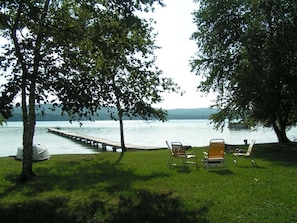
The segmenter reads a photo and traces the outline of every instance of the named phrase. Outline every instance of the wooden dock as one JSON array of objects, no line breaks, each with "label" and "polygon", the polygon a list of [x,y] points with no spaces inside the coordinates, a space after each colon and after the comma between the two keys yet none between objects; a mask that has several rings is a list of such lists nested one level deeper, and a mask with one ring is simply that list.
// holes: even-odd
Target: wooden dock
[{"label": "wooden dock", "polygon": [[[118,150],[116,149],[121,149],[121,145],[120,142],[99,138],[98,137],[82,135],[74,133],[67,132],[57,128],[48,128],[48,132],[56,134],[70,139],[84,143],[103,150],[103,151],[107,151],[107,147],[111,147],[112,151],[116,152]],[[128,144],[125,144],[127,150],[156,150],[161,148],[147,146],[143,146],[135,145],[127,143]]]}]

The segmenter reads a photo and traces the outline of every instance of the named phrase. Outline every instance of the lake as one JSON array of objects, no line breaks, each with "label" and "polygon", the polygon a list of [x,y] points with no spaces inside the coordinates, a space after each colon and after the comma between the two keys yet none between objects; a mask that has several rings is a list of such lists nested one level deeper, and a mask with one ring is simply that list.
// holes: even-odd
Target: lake
[{"label": "lake", "polygon": [[[253,138],[258,143],[262,143],[277,142],[277,138],[275,134],[271,129],[265,128],[260,128],[257,130],[232,130],[225,128],[223,132],[214,130],[209,120],[169,120],[168,122],[150,121],[130,120],[124,121],[125,138],[125,142],[137,145],[147,145],[166,148],[165,140],[182,142],[184,145],[199,146],[204,146],[208,145],[210,140],[214,138],[223,138],[227,144],[243,144],[243,140],[247,139],[249,143]],[[51,127],[60,127],[62,130],[116,141],[120,141],[119,123],[115,121],[107,121],[83,122],[82,127],[76,122],[70,123],[66,121],[41,121],[36,124],[34,143],[38,143],[47,147],[50,154],[70,154],[93,153],[99,152],[91,147],[51,133],[46,130]],[[9,122],[0,129],[0,157],[15,155],[18,147],[22,145],[22,122]],[[296,141],[297,137],[297,128],[293,128],[288,131],[287,135],[291,140]]]}]

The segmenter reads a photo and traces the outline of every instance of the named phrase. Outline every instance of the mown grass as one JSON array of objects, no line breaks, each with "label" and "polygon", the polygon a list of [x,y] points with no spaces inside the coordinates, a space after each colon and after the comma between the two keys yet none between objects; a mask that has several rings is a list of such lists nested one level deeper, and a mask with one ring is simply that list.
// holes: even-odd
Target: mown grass
[{"label": "mown grass", "polygon": [[[166,165],[169,155],[167,150],[133,152],[128,152],[123,155],[118,153],[104,153],[92,155],[62,155],[52,156],[51,160],[33,164],[37,176],[33,181],[19,184],[18,179],[22,163],[11,158],[0,158],[0,222],[64,222],[172,222],[249,222],[295,222],[297,218],[296,208],[297,204],[297,144],[286,145],[272,144],[260,145],[256,144],[254,157],[257,163],[257,168],[252,167],[249,159],[242,158],[238,160],[238,166],[233,165],[232,150],[228,151],[226,167],[207,170],[203,168],[201,162],[198,171],[193,165],[186,170],[176,167],[169,169]],[[193,148],[200,160],[203,152],[207,148]]]}]

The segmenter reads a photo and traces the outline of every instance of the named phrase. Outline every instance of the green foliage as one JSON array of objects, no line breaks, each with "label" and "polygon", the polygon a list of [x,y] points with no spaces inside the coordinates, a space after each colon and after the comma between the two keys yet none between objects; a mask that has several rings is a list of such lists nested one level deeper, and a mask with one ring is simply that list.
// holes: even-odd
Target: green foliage
[{"label": "green foliage", "polygon": [[[136,12],[152,10],[155,2],[162,4],[160,0],[123,1],[113,0],[78,1],[74,0],[56,1],[47,0],[42,2],[30,1],[7,1],[1,2],[0,20],[1,36],[8,40],[2,48],[0,57],[1,63],[0,69],[7,82],[1,86],[0,109],[5,119],[11,116],[12,102],[17,95],[21,95],[22,118],[24,126],[23,142],[24,148],[24,162],[22,175],[33,176],[32,165],[32,149],[36,117],[35,105],[52,104],[54,110],[60,103],[62,107],[62,114],[66,113],[71,121],[80,120],[84,117],[91,119],[101,107],[116,107],[119,111],[117,115],[110,113],[111,117],[121,119],[123,115],[130,117],[140,117],[146,119],[152,117],[165,121],[167,113],[160,109],[156,110],[150,106],[163,100],[160,94],[164,91],[174,91],[178,88],[171,80],[161,76],[161,71],[155,67],[154,49],[158,48],[154,44],[154,35],[151,24],[138,16]],[[44,111],[40,109],[42,116]]]},{"label": "green foliage", "polygon": [[295,2],[290,0],[274,1],[235,1],[231,0],[223,1],[202,0],[198,11],[193,14],[198,30],[192,36],[197,42],[199,49],[198,57],[192,61],[192,67],[199,75],[203,74],[205,78],[198,87],[203,91],[208,92],[212,90],[219,92],[215,106],[222,110],[217,114],[213,116],[213,120],[217,123],[217,127],[224,125],[226,118],[230,120],[243,118],[253,125],[260,123],[264,125],[273,127],[280,142],[287,142],[286,129],[295,125],[297,121],[296,108],[297,61],[297,44],[295,40],[297,36],[297,7]]},{"label": "green foliage", "polygon": [[[149,22],[138,17],[133,11],[133,3],[129,2],[126,4],[113,5],[113,11],[108,4],[105,9],[94,15],[93,25],[91,26],[88,34],[89,38],[85,54],[90,58],[94,58],[94,69],[92,69],[92,75],[99,80],[97,85],[100,86],[101,96],[101,102],[104,107],[111,108],[110,113],[111,118],[119,121],[122,129],[121,119],[125,116],[130,118],[139,117],[143,119],[157,118],[163,121],[166,119],[166,112],[160,109],[154,109],[151,105],[162,101],[160,93],[166,91],[174,91],[178,87],[169,79],[161,76],[161,71],[154,65],[155,61],[154,50],[158,48],[154,44],[154,39],[155,35]],[[117,113],[113,112],[116,107]]]},{"label": "green foliage", "polygon": [[[10,157],[0,159],[0,219],[2,223],[9,222],[141,222],[241,222],[294,222],[297,216],[295,211],[292,207],[296,206],[296,197],[297,191],[295,179],[297,171],[295,158],[297,154],[296,144],[268,144],[262,145],[256,144],[254,152],[254,157],[257,163],[257,168],[252,167],[250,160],[244,158],[238,159],[238,167],[233,165],[233,149],[227,150],[227,161],[225,169],[220,168],[203,169],[200,164],[199,170],[192,166],[185,170],[178,166],[170,169],[166,166],[169,154],[167,150],[128,152],[123,155],[118,153],[106,153],[83,155],[60,155],[52,156],[51,160],[34,163],[37,175],[33,181],[23,184],[17,181],[19,168],[23,164]],[[207,148],[193,148],[199,159],[203,158],[203,153]]]}]

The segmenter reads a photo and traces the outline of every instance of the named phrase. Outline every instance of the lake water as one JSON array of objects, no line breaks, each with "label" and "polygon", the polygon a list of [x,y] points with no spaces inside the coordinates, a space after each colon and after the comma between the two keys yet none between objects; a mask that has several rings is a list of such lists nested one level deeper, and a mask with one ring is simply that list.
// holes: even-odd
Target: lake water
[{"label": "lake water", "polygon": [[[275,134],[271,129],[261,128],[256,131],[250,130],[230,130],[226,127],[223,132],[215,131],[208,120],[170,120],[164,123],[157,121],[148,121],[150,122],[129,120],[124,122],[125,142],[138,145],[162,147],[166,147],[165,140],[172,141],[180,141],[185,145],[200,146],[204,146],[208,145],[210,140],[214,138],[223,138],[227,144],[242,144],[244,139],[250,140],[255,139],[257,143],[277,142],[277,138]],[[68,122],[44,121],[37,122],[34,143],[38,143],[47,147],[50,154],[71,154],[92,153],[99,152],[91,147],[51,133],[46,130],[51,127],[59,127],[65,131],[88,135],[116,141],[120,141],[119,127],[119,123],[115,121],[106,121],[84,122],[82,126],[75,122],[71,124]],[[9,122],[0,129],[0,157],[15,155],[18,147],[22,145],[22,122]],[[291,140],[296,141],[297,137],[297,128],[293,128],[286,133]]]}]

